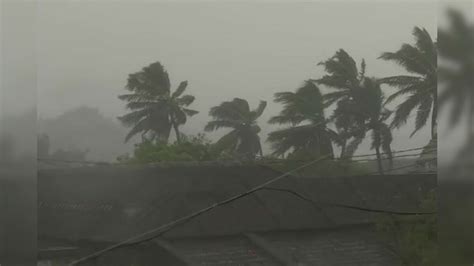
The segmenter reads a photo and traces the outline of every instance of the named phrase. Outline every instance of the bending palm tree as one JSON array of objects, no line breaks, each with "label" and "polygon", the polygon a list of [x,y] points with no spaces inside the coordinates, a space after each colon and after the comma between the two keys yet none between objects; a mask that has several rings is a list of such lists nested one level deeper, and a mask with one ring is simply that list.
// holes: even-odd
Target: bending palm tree
[{"label": "bending palm tree", "polygon": [[272,144],[274,150],[273,155],[282,156],[290,150],[295,154],[303,154],[315,157],[326,155],[333,155],[332,140],[337,138],[337,134],[326,127],[326,120],[324,114],[323,98],[319,89],[312,81],[306,81],[303,86],[296,90],[296,92],[283,92],[275,94],[275,102],[283,104],[283,109],[278,116],[272,117],[268,122],[272,124],[289,125],[289,127],[279,130],[270,133],[268,139]]},{"label": "bending palm tree", "polygon": [[351,147],[359,145],[365,137],[367,132],[372,131],[372,144],[371,148],[375,149],[376,153],[379,172],[382,174],[384,173],[382,161],[383,160],[381,151],[386,154],[387,158],[392,162],[392,152],[390,146],[393,138],[390,128],[385,122],[389,117],[391,112],[384,107],[384,97],[379,84],[376,80],[372,79],[366,78],[360,87],[353,92],[351,99],[344,100],[340,107],[335,110],[341,115],[351,117],[355,124],[352,129],[354,138],[349,146]]},{"label": "bending palm tree", "polygon": [[210,113],[214,120],[210,121],[205,127],[205,131],[213,131],[222,128],[229,128],[232,130],[215,143],[215,147],[220,151],[231,151],[242,157],[249,159],[253,159],[258,153],[263,157],[259,136],[260,128],[257,124],[257,120],[263,112],[266,106],[266,101],[261,101],[259,105],[255,110],[251,110],[247,101],[239,98],[234,98],[232,101],[224,102],[217,106],[211,108]]},{"label": "bending palm tree", "polygon": [[181,142],[181,135],[179,131],[179,126],[185,124],[188,116],[192,116],[198,113],[197,111],[185,108],[194,102],[195,97],[191,95],[182,95],[187,87],[187,81],[181,82],[176,90],[172,93],[168,74],[162,65],[158,61],[144,68],[140,71],[129,75],[126,89],[130,91],[130,94],[119,95],[119,99],[123,100],[127,102],[126,106],[131,112],[118,118],[125,126],[132,128],[124,140],[127,141],[136,134],[141,133],[143,138],[168,142],[170,132],[172,127],[175,132],[177,141]]},{"label": "bending palm tree", "polygon": [[[341,148],[341,158],[350,157],[354,153],[361,141],[358,136],[353,136],[354,128],[353,129],[354,123],[353,118],[343,111],[337,111],[338,109],[343,108],[344,102],[349,101],[351,98],[354,91],[358,89],[363,81],[365,76],[365,71],[366,65],[364,60],[362,60],[359,70],[355,61],[345,50],[341,49],[336,52],[336,54],[327,60],[319,63],[318,65],[322,65],[327,73],[320,79],[314,80],[319,84],[324,85],[336,91],[328,93],[323,96],[325,106],[328,107],[335,103],[337,104],[336,110],[330,119],[335,122],[339,137],[337,143]],[[355,141],[351,142],[351,145],[347,146],[348,140],[353,137],[360,142]]]},{"label": "bending palm tree", "polygon": [[431,112],[431,132],[432,138],[436,136],[437,112],[438,107],[437,100],[437,48],[426,29],[415,27],[413,33],[416,43],[415,45],[403,44],[399,50],[395,52],[388,52],[384,53],[379,57],[382,59],[392,61],[400,65],[413,75],[401,75],[388,77],[381,79],[381,82],[398,88],[399,90],[387,98],[386,104],[403,95],[408,95],[407,99],[396,107],[393,122],[390,124],[394,127],[399,127],[405,124],[410,114],[413,110],[417,110],[415,125],[415,129],[412,135],[425,126]]}]

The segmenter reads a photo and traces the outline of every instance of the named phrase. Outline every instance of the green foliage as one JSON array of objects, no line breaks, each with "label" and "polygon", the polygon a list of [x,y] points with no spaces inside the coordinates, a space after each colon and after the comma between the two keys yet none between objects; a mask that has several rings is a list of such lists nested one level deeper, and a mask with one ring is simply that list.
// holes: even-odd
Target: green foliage
[{"label": "green foliage", "polygon": [[136,145],[132,159],[125,155],[118,158],[118,161],[132,163],[147,163],[169,161],[208,161],[217,159],[217,154],[213,150],[210,142],[203,134],[199,134],[196,136],[187,137],[183,136],[183,139],[180,143],[176,142],[172,144],[168,144],[164,142],[155,142],[148,140],[146,140],[141,143]]},{"label": "green foliage", "polygon": [[[438,249],[437,220],[437,215],[421,215],[406,217],[398,217],[385,215],[381,216],[377,224],[377,229],[380,235],[387,245],[400,259],[403,265],[408,266],[429,266],[436,265]],[[431,191],[422,202],[420,207],[421,211],[428,212],[432,212],[436,210],[437,203],[435,191]]]}]

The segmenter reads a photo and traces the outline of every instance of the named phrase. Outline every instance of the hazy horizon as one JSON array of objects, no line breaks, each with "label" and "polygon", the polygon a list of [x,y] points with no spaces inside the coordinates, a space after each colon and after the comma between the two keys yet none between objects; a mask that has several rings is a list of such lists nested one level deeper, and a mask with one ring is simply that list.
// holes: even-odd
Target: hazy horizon
[{"label": "hazy horizon", "polygon": [[[116,2],[46,2],[38,5],[37,20],[37,57],[38,113],[40,118],[53,118],[68,110],[82,106],[97,108],[104,116],[113,119],[125,113],[124,104],[116,97],[126,92],[124,88],[128,74],[138,71],[153,62],[160,61],[169,72],[173,91],[180,82],[187,79],[189,83],[187,93],[197,96],[192,108],[201,112],[182,127],[184,133],[193,134],[203,131],[205,123],[209,121],[208,112],[211,107],[235,97],[246,98],[253,108],[262,99],[269,103],[260,120],[262,142],[274,127],[267,124],[268,119],[279,112],[281,107],[273,102],[273,94],[282,91],[294,91],[305,79],[322,77],[324,71],[317,63],[330,57],[342,47],[359,63],[362,58],[366,59],[368,76],[382,77],[404,73],[402,69],[394,64],[376,59],[383,51],[395,51],[404,43],[413,43],[412,29],[416,26],[425,28],[436,38],[436,4],[427,2],[384,2],[244,3],[176,3],[136,2],[132,3]],[[413,126],[410,120],[407,125],[394,132],[394,150],[426,145],[429,140],[429,127],[425,128],[409,139]],[[222,130],[207,135],[214,140],[226,132]],[[369,152],[369,145],[365,142],[358,152]],[[265,151],[269,151],[269,145],[265,142]],[[393,90],[385,90],[386,95]]]}]

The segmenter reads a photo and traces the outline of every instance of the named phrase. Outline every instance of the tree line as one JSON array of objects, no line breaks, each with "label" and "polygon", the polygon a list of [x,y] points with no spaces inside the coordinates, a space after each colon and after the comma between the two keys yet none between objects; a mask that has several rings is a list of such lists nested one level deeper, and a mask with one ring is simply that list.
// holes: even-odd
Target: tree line
[{"label": "tree line", "polygon": [[[405,125],[415,111],[415,128],[412,135],[429,124],[432,139],[436,139],[437,109],[437,45],[425,28],[414,27],[413,31],[414,43],[404,43],[397,51],[381,53],[379,59],[402,66],[408,74],[377,78],[366,76],[366,64],[363,59],[359,64],[344,49],[340,49],[331,57],[319,63],[324,69],[325,73],[321,78],[304,80],[301,86],[293,91],[278,92],[274,96],[274,102],[282,105],[282,111],[269,119],[268,123],[285,126],[268,134],[267,141],[271,144],[273,156],[284,158],[314,158],[327,155],[331,157],[350,158],[368,135],[377,158],[379,171],[383,173],[382,159],[392,160],[392,130]],[[140,135],[143,143],[167,145],[172,131],[176,137],[176,143],[180,144],[187,141],[180,128],[189,118],[199,113],[190,107],[195,100],[194,96],[185,93],[188,85],[188,81],[182,81],[173,91],[167,71],[160,62],[155,62],[128,76],[126,88],[129,92],[118,97],[124,101],[129,112],[118,118],[124,126],[131,128],[124,141],[129,141],[134,135]],[[261,129],[257,121],[265,110],[267,103],[263,100],[253,109],[245,99],[235,98],[212,107],[209,112],[211,119],[203,129],[208,132],[224,129],[230,130],[212,145],[213,152],[220,154],[230,154],[238,158],[251,160],[263,156],[260,133]],[[387,97],[380,86],[384,84],[396,89],[396,92]],[[388,104],[397,99],[402,101],[392,110],[388,110]],[[334,155],[333,145],[340,147],[340,155]],[[321,88],[327,89],[329,93],[322,93]]]}]

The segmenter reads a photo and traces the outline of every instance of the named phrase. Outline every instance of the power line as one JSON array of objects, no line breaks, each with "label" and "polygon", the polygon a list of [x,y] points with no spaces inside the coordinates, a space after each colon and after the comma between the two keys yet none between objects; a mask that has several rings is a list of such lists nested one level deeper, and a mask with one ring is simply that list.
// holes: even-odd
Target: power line
[{"label": "power line", "polygon": [[[342,158],[328,159],[324,160],[327,161],[333,161],[349,163],[366,162],[380,160],[376,158],[371,159],[367,159],[349,160],[352,158],[357,157],[355,156],[353,157],[349,157],[341,159]],[[379,159],[383,161],[386,160],[391,160],[395,158],[414,157],[418,156],[418,157],[422,155],[422,154],[417,153],[415,154],[405,154],[389,157],[384,157]],[[263,160],[264,163],[272,163],[291,162],[305,162],[305,160],[296,160],[286,159],[282,159],[280,160]],[[436,154],[437,150],[433,149],[423,153],[424,155],[429,154]],[[363,155],[363,157],[369,157],[364,155]]]},{"label": "power line", "polygon": [[[92,165],[127,165],[131,163],[117,162],[90,161],[78,160],[70,160],[51,158],[37,158],[38,161],[65,163],[89,164]],[[349,160],[353,158],[372,157],[377,155],[375,152],[370,154],[354,155],[349,157],[341,158],[326,158],[323,160],[331,160],[338,161],[342,160],[347,161],[356,161],[354,162],[360,161],[375,160],[377,159],[357,160]],[[306,162],[307,160],[278,159],[264,159],[262,160],[255,160],[255,162],[273,162],[271,161],[280,162]],[[422,147],[407,149],[396,151],[391,152],[391,154],[403,153],[413,151],[422,150],[426,148],[426,146]],[[410,155],[404,155],[394,156],[391,158],[406,157],[421,155],[422,154],[412,154]],[[435,152],[438,150],[435,148],[431,149],[428,149],[428,152]],[[386,155],[389,153],[380,153],[380,155]],[[381,158],[385,160],[390,158]]]},{"label": "power line", "polygon": [[[418,163],[415,163],[411,164],[394,168],[392,168],[385,170],[385,173],[408,168],[419,166],[419,164]],[[371,175],[380,174],[379,170],[367,173],[362,174],[364,175]],[[437,158],[433,158],[425,161],[428,162],[432,161],[437,160]],[[424,172],[427,173],[433,173],[431,172]]]},{"label": "power line", "polygon": [[55,159],[57,158],[42,158],[40,157],[36,159],[39,161],[49,162],[68,163],[86,164],[105,165],[118,164],[120,163],[116,163],[97,161],[93,161],[77,160]]},{"label": "power line", "polygon": [[[329,155],[315,160],[286,172],[259,185],[245,192],[213,204],[209,206],[189,214],[178,219],[138,235],[117,243],[101,250],[72,262],[70,265],[76,265],[82,262],[99,257],[103,254],[123,246],[134,245],[154,239],[171,230],[177,226],[185,223],[203,214],[208,212],[217,207],[225,205],[261,190],[277,190],[277,189],[270,188],[265,187],[287,176],[291,173],[300,170],[313,164],[321,161]],[[361,211],[396,214],[401,215],[420,215],[435,214],[433,213],[416,213],[392,211],[387,210],[373,209],[334,203],[319,203],[322,204],[331,205],[335,207],[353,209]],[[311,200],[296,192],[289,192],[287,189],[286,193],[291,193],[306,201],[310,202],[315,205],[319,204]],[[418,164],[413,164],[411,165],[389,169],[387,172],[404,168],[416,166]],[[155,233],[155,234],[147,238],[142,239],[143,237]]]},{"label": "power line", "polygon": [[285,177],[293,172],[297,171],[316,163],[328,157],[330,155],[327,155],[286,172],[263,183],[254,187],[246,192],[233,196],[229,198],[213,204],[200,210],[194,212],[188,215],[182,217],[176,220],[153,229],[115,244],[89,255],[74,261],[69,265],[77,265],[77,264],[97,257],[105,253],[135,241],[142,242],[147,240],[139,240],[148,235],[153,233],[160,232],[159,234],[151,237],[151,239],[158,237],[158,236],[180,224],[197,217],[211,210],[220,206],[225,205],[239,199],[251,194],[266,186],[271,184]]},{"label": "power line", "polygon": [[396,215],[404,215],[408,216],[419,215],[432,215],[437,213],[435,212],[409,212],[395,211],[379,209],[367,208],[357,206],[335,203],[316,201],[312,200],[295,191],[288,189],[284,189],[267,187],[265,188],[261,188],[260,190],[278,191],[288,193],[313,204],[320,205],[326,205],[331,207],[335,207],[348,209],[352,209],[367,212],[378,213],[382,213]]}]

